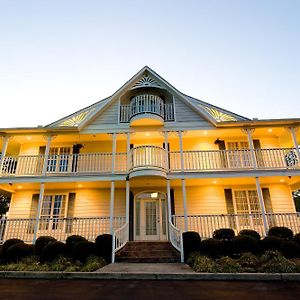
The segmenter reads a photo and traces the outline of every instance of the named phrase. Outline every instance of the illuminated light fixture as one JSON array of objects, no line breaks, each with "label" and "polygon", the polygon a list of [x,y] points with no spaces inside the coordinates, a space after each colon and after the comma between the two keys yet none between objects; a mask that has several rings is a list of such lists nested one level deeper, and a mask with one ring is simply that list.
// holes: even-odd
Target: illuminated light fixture
[{"label": "illuminated light fixture", "polygon": [[280,179],[280,182],[284,182],[285,180],[284,179]]},{"label": "illuminated light fixture", "polygon": [[23,187],[21,186],[16,187],[19,189],[20,189]]},{"label": "illuminated light fixture", "polygon": [[151,193],[150,197],[151,195],[151,198],[157,198],[158,197],[158,193],[156,192],[152,193]]},{"label": "illuminated light fixture", "polygon": [[208,132],[206,131],[204,131],[203,134],[207,135]]},{"label": "illuminated light fixture", "polygon": [[82,184],[81,184],[76,185],[80,188],[81,186],[82,188]]},{"label": "illuminated light fixture", "polygon": [[217,182],[218,181],[213,181],[213,184],[216,184]]},{"label": "illuminated light fixture", "polygon": [[274,131],[270,128],[269,130],[268,128],[268,132],[271,132]]},{"label": "illuminated light fixture", "polygon": [[28,135],[27,140],[31,140],[31,137],[29,136]]},{"label": "illuminated light fixture", "polygon": [[149,134],[148,132],[144,135],[149,136],[150,136],[150,132]]}]

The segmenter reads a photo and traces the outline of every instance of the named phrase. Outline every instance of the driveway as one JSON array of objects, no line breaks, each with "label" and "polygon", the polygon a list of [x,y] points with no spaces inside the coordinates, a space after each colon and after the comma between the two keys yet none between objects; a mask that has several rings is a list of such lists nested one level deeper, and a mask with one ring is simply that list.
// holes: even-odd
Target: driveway
[{"label": "driveway", "polygon": [[300,286],[299,282],[248,282],[216,281],[150,281],[124,280],[122,281],[114,280],[46,280],[0,279],[0,299],[9,299],[13,300],[26,299],[34,300],[61,299],[67,300],[82,299],[86,300],[97,299],[151,300],[168,299],[176,300],[180,299],[195,300],[204,299],[208,300],[212,299],[216,300],[223,299],[239,299],[244,300],[263,299],[282,300],[299,299],[300,295]]}]

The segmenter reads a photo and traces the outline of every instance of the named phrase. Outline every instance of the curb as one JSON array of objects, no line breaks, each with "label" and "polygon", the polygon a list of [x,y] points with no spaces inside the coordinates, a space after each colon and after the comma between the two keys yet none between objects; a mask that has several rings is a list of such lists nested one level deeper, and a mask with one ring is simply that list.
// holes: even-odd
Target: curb
[{"label": "curb", "polygon": [[300,281],[300,273],[271,273],[235,273],[237,274],[229,273],[175,273],[171,274],[165,273],[121,273],[117,272],[113,273],[87,272],[48,272],[18,271],[0,271],[0,279],[43,279],[50,280],[65,279],[74,280],[78,279],[93,280],[182,280],[191,280],[214,281]]}]

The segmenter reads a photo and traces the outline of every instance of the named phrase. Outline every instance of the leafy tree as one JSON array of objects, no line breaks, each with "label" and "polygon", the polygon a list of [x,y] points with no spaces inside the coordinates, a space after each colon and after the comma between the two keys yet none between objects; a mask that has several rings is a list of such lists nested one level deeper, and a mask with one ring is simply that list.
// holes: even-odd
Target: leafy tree
[{"label": "leafy tree", "polygon": [[293,192],[293,196],[295,204],[296,210],[298,212],[300,212],[300,190],[296,190],[298,191]]},{"label": "leafy tree", "polygon": [[0,194],[0,218],[7,213],[8,209],[9,211],[10,198],[6,196]]}]

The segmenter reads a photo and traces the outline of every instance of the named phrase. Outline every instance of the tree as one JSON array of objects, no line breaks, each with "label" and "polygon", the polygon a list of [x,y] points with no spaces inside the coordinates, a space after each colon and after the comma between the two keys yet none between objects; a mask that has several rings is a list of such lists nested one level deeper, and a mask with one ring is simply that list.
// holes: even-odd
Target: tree
[{"label": "tree", "polygon": [[10,198],[6,196],[0,194],[0,218],[8,212],[10,203]]},{"label": "tree", "polygon": [[300,190],[295,191],[293,192],[293,196],[295,204],[296,210],[298,212],[300,212]]}]

